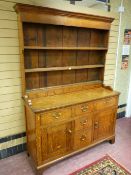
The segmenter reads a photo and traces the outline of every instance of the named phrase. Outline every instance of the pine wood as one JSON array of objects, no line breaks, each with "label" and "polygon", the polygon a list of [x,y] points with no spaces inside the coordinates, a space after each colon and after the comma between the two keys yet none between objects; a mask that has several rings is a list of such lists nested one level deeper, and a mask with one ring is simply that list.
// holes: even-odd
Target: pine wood
[{"label": "pine wood", "polygon": [[47,47],[33,46],[24,46],[24,49],[41,50],[107,50],[107,47]]},{"label": "pine wood", "polygon": [[18,3],[15,7],[19,17],[19,31],[21,62],[22,84],[22,92],[25,105],[26,117],[27,141],[28,154],[30,155],[34,163],[33,164],[38,173],[41,174],[43,169],[52,164],[67,157],[71,156],[99,143],[105,141],[110,141],[112,144],[115,140],[115,124],[119,93],[110,88],[103,85],[103,81],[105,64],[105,58],[108,47],[109,30],[112,20],[114,19],[80,13],[68,12],[55,9],[19,4]]},{"label": "pine wood", "polygon": [[43,68],[28,69],[25,69],[25,72],[43,72],[52,71],[67,70],[72,70],[73,69],[74,70],[79,69],[94,68],[99,67],[97,68],[102,67],[104,67],[104,65],[84,65],[82,66],[77,66],[63,67],[57,67]]}]

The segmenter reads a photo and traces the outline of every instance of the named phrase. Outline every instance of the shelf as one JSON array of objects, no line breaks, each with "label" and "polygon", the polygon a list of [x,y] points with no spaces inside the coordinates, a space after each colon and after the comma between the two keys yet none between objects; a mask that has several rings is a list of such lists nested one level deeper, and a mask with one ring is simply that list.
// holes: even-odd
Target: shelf
[{"label": "shelf", "polygon": [[24,46],[25,51],[26,50],[28,49],[35,50],[106,50],[109,48],[105,47],[48,47],[34,46]]},{"label": "shelf", "polygon": [[98,65],[90,65],[76,66],[61,67],[56,67],[44,68],[40,68],[26,69],[25,70],[26,73],[33,72],[43,72],[52,71],[56,71],[71,70],[83,69],[92,68],[100,68],[105,66],[101,64]]}]

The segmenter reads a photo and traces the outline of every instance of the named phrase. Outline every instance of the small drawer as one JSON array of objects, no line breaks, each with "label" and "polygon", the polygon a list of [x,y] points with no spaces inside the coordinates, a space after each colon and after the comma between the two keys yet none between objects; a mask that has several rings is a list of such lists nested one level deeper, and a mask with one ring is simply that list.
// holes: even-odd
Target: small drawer
[{"label": "small drawer", "polygon": [[101,110],[108,107],[112,106],[116,106],[117,104],[117,98],[115,97],[112,97],[108,98],[100,100],[94,102],[94,110]]},{"label": "small drawer", "polygon": [[73,113],[75,116],[78,115],[84,114],[89,112],[93,110],[93,102],[88,102],[90,103],[81,103],[83,104],[73,106],[72,109]]},{"label": "small drawer", "polygon": [[86,113],[88,114],[84,114],[86,115],[75,120],[75,131],[78,131],[84,129],[91,128],[92,124],[92,118],[90,113]]},{"label": "small drawer", "polygon": [[75,150],[78,149],[88,146],[90,144],[91,144],[92,139],[91,130],[92,129],[88,129],[86,130],[82,130],[78,132],[75,132],[74,135],[74,148]]},{"label": "small drawer", "polygon": [[48,111],[50,112],[45,112],[41,114],[41,125],[45,125],[45,126],[49,124],[53,124],[61,121],[68,120],[71,116],[71,108],[61,108],[63,109],[54,110]]}]

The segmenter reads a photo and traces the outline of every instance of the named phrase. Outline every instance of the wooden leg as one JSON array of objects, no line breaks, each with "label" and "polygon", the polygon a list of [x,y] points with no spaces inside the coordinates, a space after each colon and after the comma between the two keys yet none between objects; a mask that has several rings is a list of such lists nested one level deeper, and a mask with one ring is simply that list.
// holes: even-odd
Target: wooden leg
[{"label": "wooden leg", "polygon": [[115,137],[114,137],[110,140],[109,141],[110,144],[114,144],[115,142]]},{"label": "wooden leg", "polygon": [[40,169],[39,171],[38,169],[36,174],[39,175],[43,175],[44,173],[44,169]]},{"label": "wooden leg", "polygon": [[27,156],[30,157],[30,155],[28,151],[27,152]]}]

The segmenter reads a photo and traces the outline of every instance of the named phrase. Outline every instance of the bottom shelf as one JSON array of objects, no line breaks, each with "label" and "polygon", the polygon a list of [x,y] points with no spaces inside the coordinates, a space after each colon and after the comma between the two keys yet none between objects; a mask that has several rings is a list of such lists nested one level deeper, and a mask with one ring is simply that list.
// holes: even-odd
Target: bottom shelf
[{"label": "bottom shelf", "polygon": [[66,85],[71,84],[84,82],[97,81],[103,81],[104,68],[96,68],[94,69],[89,69],[77,70],[61,71],[43,72],[26,73],[25,75],[26,83],[26,89],[29,90],[33,89],[49,87],[56,86]]}]

